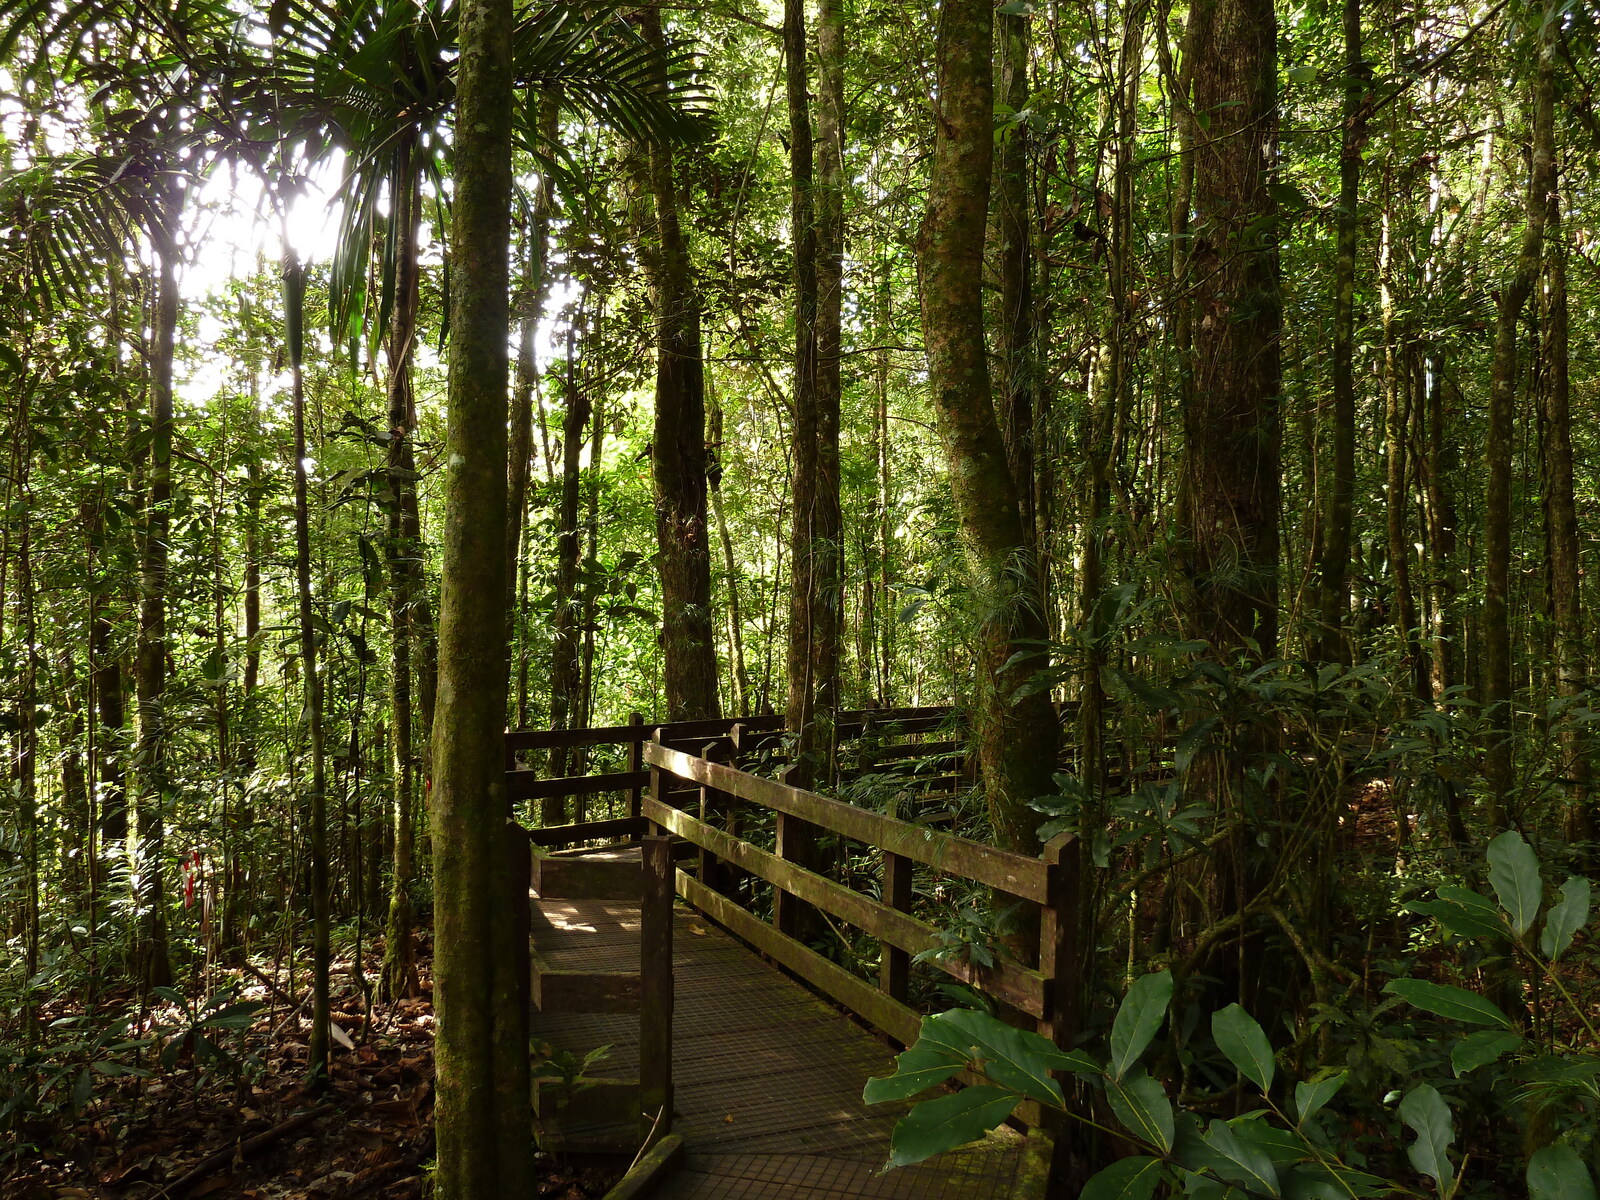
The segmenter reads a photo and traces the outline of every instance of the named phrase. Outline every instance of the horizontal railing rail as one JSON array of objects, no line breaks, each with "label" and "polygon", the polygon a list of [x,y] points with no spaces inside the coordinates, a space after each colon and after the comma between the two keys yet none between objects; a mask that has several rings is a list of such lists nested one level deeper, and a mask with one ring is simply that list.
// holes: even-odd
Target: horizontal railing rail
[{"label": "horizontal railing rail", "polygon": [[[678,891],[687,901],[763,953],[905,1045],[915,1040],[921,1017],[907,1002],[911,958],[948,946],[952,953],[926,956],[928,963],[1034,1020],[1039,1031],[1051,1037],[1075,1027],[1071,988],[1057,982],[1077,958],[1070,910],[1075,894],[1066,834],[1052,841],[1039,857],[1023,855],[905,821],[754,774],[653,741],[642,748],[652,779],[640,812],[650,823],[701,850],[698,872],[677,871]],[[991,966],[976,963],[941,929],[913,913],[913,873],[918,865],[1037,905],[1037,959],[1027,964],[995,949]],[[813,908],[878,940],[883,948],[877,984],[857,976],[790,935],[780,915],[784,898]],[[800,823],[875,849],[883,864],[878,897],[828,877],[786,854],[785,821]],[[728,868],[773,886],[774,921],[764,920],[713,885]],[[739,804],[770,812],[778,823],[777,847],[770,851],[737,835]],[[698,789],[698,816],[682,806],[684,783]],[[731,829],[712,823],[719,815]]]}]

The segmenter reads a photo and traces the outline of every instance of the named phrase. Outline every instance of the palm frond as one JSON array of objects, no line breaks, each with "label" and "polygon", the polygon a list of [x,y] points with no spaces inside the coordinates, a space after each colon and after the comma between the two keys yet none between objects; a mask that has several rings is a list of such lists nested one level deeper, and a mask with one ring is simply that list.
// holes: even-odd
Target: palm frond
[{"label": "palm frond", "polygon": [[170,184],[148,160],[92,156],[69,160],[45,159],[0,181],[0,217],[19,250],[29,281],[45,302],[54,305],[89,293],[103,278],[109,264],[128,253],[142,233],[160,246],[170,244],[175,234],[161,194]]}]

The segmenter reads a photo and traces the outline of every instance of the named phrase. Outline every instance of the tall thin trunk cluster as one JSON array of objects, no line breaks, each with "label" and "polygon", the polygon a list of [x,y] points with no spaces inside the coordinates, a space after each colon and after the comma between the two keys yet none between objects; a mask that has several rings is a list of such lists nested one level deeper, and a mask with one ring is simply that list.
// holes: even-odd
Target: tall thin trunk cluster
[{"label": "tall thin trunk cluster", "polygon": [[818,137],[813,139],[804,0],[786,0],[783,26],[791,176],[790,221],[794,244],[794,436],[787,723],[794,738],[795,781],[805,783],[832,776],[833,711],[838,707],[841,529],[839,490],[840,357],[843,220],[841,16],[836,2],[825,2],[817,29],[820,91]]},{"label": "tall thin trunk cluster", "polygon": [[[656,314],[656,397],[652,460],[656,500],[657,560],[663,602],[662,641],[667,718],[673,721],[717,716],[720,712],[710,581],[704,367],[701,330],[701,304],[688,244],[681,223],[671,147],[653,144],[648,149],[647,184],[654,208],[653,228],[645,234],[644,258],[651,278]],[[666,46],[658,9],[644,8],[638,17],[644,38],[659,48]]]},{"label": "tall thin trunk cluster", "polygon": [[1047,629],[1035,582],[1036,558],[1025,531],[1020,483],[1014,476],[996,415],[990,376],[981,294],[993,156],[993,36],[991,7],[986,0],[952,0],[939,9],[937,86],[934,101],[936,135],[925,215],[918,238],[924,338],[932,399],[945,454],[979,622],[973,705],[980,764],[991,823],[1001,844],[1024,850],[1037,847],[1036,820],[1026,802],[1052,792],[1058,728],[1046,689],[1019,692],[1045,664],[1041,649]]}]

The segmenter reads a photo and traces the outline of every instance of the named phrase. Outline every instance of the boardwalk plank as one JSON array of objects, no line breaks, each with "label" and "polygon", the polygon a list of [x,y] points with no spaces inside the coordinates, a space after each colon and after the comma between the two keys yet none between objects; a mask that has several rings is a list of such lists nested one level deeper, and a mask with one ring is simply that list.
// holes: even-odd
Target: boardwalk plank
[{"label": "boardwalk plank", "polygon": [[[864,1106],[860,1093],[867,1077],[889,1071],[894,1053],[885,1042],[758,957],[700,914],[679,906],[672,936],[677,990],[674,1021],[675,1127],[691,1148],[686,1166],[656,1194],[664,1200],[980,1200],[1016,1196],[1022,1139],[1000,1135],[979,1152],[963,1151],[879,1177],[892,1128],[905,1106]],[[638,907],[611,901],[535,900],[532,925],[535,950],[548,962],[590,971],[638,969]],[[543,1014],[533,1013],[534,1039],[577,1054],[608,1043],[612,1048],[596,1073],[623,1078],[638,1067],[638,1021],[634,1016],[587,1013]]]}]

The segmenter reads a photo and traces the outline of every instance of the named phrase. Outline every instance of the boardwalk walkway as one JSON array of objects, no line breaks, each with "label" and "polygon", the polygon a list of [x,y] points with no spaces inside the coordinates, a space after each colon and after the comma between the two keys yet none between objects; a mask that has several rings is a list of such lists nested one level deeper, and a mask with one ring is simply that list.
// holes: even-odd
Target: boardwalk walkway
[{"label": "boardwalk walkway", "polygon": [[[680,904],[675,911],[673,963],[676,981],[673,1051],[675,1097],[673,1130],[686,1138],[687,1163],[653,1195],[674,1200],[978,1200],[1043,1194],[1032,1178],[1040,1170],[1030,1145],[1015,1135],[880,1176],[892,1129],[904,1106],[864,1106],[860,1094],[866,1078],[890,1071],[894,1054],[888,1045],[770,965],[699,914]],[[630,902],[534,898],[532,942],[550,969],[634,971],[639,970],[639,905]],[[595,1074],[625,1076],[638,1074],[638,1016],[536,1011],[532,1014],[534,1042],[580,1055],[599,1046],[612,1046]],[[583,1130],[569,1128],[568,1133],[581,1143]]]}]

